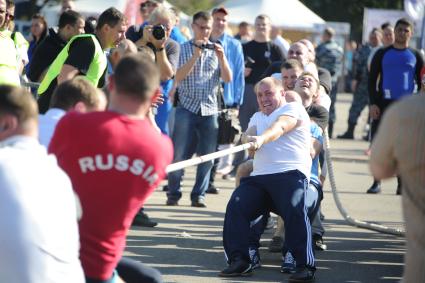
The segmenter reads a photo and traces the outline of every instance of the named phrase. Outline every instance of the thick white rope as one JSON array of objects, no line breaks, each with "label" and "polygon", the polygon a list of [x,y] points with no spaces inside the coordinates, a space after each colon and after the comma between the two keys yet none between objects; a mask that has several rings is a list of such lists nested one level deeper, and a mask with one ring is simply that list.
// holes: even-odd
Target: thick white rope
[{"label": "thick white rope", "polygon": [[166,171],[167,173],[179,170],[187,167],[192,166],[218,158],[228,155],[254,147],[256,145],[252,142],[248,143],[233,147],[223,150],[219,151],[209,154],[197,157],[187,160],[171,164],[166,167]]},{"label": "thick white rope", "polygon": [[340,213],[343,217],[350,225],[375,231],[387,234],[390,234],[398,236],[405,236],[405,231],[401,229],[387,227],[382,225],[377,224],[359,220],[352,218],[343,207],[339,197],[338,192],[336,186],[335,178],[332,161],[331,160],[331,154],[329,138],[327,131],[324,131],[325,150],[326,162],[328,167],[328,171],[329,179],[331,185],[333,198]]},{"label": "thick white rope", "polygon": [[[350,225],[375,231],[387,234],[390,234],[400,236],[405,236],[405,231],[401,229],[392,228],[377,224],[359,220],[352,218],[343,207],[339,197],[336,185],[335,178],[331,156],[330,144],[327,132],[326,130],[324,134],[326,162],[327,162],[329,179],[331,185],[333,198],[340,213],[343,217]],[[231,154],[248,149],[256,145],[252,142],[227,149],[187,160],[171,164],[166,169],[167,173],[183,169],[184,168],[192,166]]]}]

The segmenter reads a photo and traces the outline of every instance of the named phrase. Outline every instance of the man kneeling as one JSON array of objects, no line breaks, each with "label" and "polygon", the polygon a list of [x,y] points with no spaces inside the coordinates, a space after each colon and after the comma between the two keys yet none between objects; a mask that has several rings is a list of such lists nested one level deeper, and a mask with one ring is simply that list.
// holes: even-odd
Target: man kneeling
[{"label": "man kneeling", "polygon": [[314,256],[310,242],[311,236],[310,225],[307,215],[304,200],[311,168],[310,146],[311,142],[310,129],[310,118],[301,104],[295,102],[287,103],[280,82],[272,78],[265,78],[256,85],[255,90],[260,111],[254,114],[250,121],[244,142],[254,142],[255,147],[250,149],[250,153],[254,154],[253,171],[250,176],[242,179],[240,184],[233,194],[227,206],[224,223],[223,238],[224,247],[229,266],[218,275],[225,277],[244,276],[252,274],[252,266],[249,254],[249,247],[250,223],[268,211],[272,211],[283,218],[287,235],[287,246],[292,252],[297,264],[297,271],[289,278],[289,282],[310,282],[314,280]]}]

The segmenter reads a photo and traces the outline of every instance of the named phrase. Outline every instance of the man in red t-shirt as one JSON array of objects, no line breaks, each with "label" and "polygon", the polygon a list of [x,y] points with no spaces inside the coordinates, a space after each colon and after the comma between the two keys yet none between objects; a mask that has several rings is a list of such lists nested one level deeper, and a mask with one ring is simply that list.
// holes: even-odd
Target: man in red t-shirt
[{"label": "man in red t-shirt", "polygon": [[[112,282],[117,274],[126,281],[149,282],[162,282],[159,272],[128,259],[121,259],[125,246],[126,234],[137,211],[165,175],[165,168],[171,161],[173,154],[172,142],[157,130],[149,117],[151,103],[159,92],[159,75],[156,65],[148,58],[132,55],[122,59],[118,65],[110,83],[110,104],[109,111],[84,114],[71,113],[62,118],[57,127],[48,150],[56,155],[60,166],[67,172],[71,179],[73,186],[81,201],[83,212],[83,216],[79,224],[81,244],[80,256],[87,282]],[[134,273],[141,275],[136,279],[132,277]]]}]

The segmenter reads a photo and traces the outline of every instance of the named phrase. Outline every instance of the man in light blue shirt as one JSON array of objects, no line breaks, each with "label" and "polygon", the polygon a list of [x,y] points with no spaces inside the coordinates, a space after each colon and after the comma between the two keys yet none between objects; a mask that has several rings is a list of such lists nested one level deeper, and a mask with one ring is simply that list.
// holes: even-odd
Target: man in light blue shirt
[{"label": "man in light blue shirt", "polygon": [[237,108],[243,103],[243,94],[245,85],[244,74],[244,60],[242,46],[240,42],[231,36],[225,33],[228,23],[227,24],[228,13],[226,9],[222,7],[212,10],[213,23],[213,27],[210,39],[214,42],[218,41],[222,45],[231,70],[232,70],[233,78],[229,83],[224,83],[224,98],[225,106],[229,108]]},{"label": "man in light blue shirt", "polygon": [[107,100],[105,94],[100,90],[96,88],[88,81],[82,77],[76,77],[71,80],[66,81],[58,86],[55,90],[52,96],[51,108],[44,114],[39,115],[39,140],[42,145],[48,148],[51,139],[55,130],[56,126],[59,121],[67,112],[72,111],[83,113],[95,111],[104,111],[107,104]]},{"label": "man in light blue shirt", "polygon": [[[223,96],[225,108],[232,108],[237,109],[242,103],[245,84],[244,73],[244,60],[242,46],[240,42],[225,32],[228,26],[228,11],[223,7],[219,7],[212,10],[213,25],[210,40],[214,42],[219,42],[223,48],[231,70],[232,70],[233,77],[231,81],[223,84]],[[232,162],[233,156],[227,156],[222,158],[216,163],[211,172],[209,185],[207,193],[217,194],[220,190],[214,186],[214,181],[216,170],[224,174],[229,173],[232,168]],[[218,149],[223,150],[233,146],[230,144],[221,144]]]}]

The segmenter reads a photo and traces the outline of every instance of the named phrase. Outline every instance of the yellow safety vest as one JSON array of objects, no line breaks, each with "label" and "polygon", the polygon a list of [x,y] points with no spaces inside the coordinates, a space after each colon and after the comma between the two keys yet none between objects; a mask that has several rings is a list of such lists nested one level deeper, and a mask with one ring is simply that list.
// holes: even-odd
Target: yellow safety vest
[{"label": "yellow safety vest", "polygon": [[17,67],[17,59],[16,61],[17,55],[15,45],[13,41],[10,37],[9,33],[0,30],[0,84],[6,84],[11,85],[20,86],[20,80]]},{"label": "yellow safety vest", "polygon": [[82,38],[91,37],[95,45],[95,52],[91,63],[85,76],[85,78],[89,81],[97,88],[99,81],[107,67],[107,58],[95,36],[91,34],[82,34],[72,37],[71,39],[62,50],[50,66],[47,72],[38,89],[38,95],[41,96],[47,90],[54,79],[59,75],[64,64],[69,54],[69,49],[72,43],[76,40]]}]

